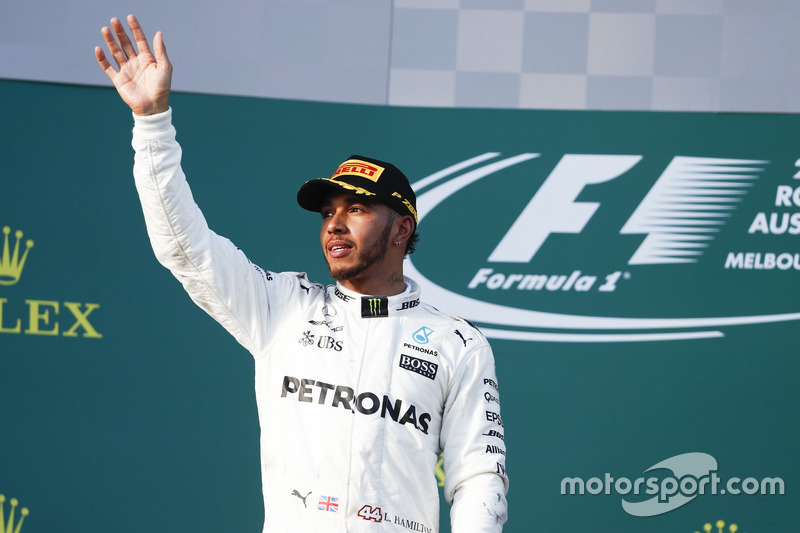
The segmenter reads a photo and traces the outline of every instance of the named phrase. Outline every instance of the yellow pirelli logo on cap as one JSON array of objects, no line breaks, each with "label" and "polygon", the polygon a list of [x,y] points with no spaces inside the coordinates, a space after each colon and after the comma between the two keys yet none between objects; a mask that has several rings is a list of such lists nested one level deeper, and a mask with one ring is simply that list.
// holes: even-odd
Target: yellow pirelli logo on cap
[{"label": "yellow pirelli logo on cap", "polygon": [[402,197],[402,195],[397,192],[393,192],[391,196],[397,197],[406,207],[413,216],[414,220],[418,222],[418,217],[417,212],[413,205],[409,201]]},{"label": "yellow pirelli logo on cap", "polygon": [[335,180],[342,176],[348,175],[352,175],[366,178],[371,180],[377,182],[379,178],[385,169],[377,165],[360,160],[352,159],[342,163],[330,179]]}]

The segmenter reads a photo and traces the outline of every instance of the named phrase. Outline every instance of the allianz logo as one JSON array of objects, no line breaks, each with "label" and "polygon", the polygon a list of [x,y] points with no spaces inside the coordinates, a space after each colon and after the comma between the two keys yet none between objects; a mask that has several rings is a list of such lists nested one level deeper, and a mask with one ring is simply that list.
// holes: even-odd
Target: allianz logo
[{"label": "allianz logo", "polygon": [[[618,231],[619,235],[640,235],[641,242],[633,253],[620,258],[629,266],[606,272],[584,272],[571,268],[565,272],[530,274],[522,271],[541,251],[547,239],[556,234],[581,234],[601,207],[600,203],[577,200],[587,187],[610,182],[628,173],[642,161],[643,155],[564,154],[510,226],[496,243],[475,243],[490,250],[483,265],[460,265],[474,272],[462,288],[455,290],[442,286],[430,279],[408,258],[406,264],[408,275],[419,281],[427,296],[440,308],[459,309],[464,316],[479,323],[488,337],[528,340],[576,342],[665,340],[720,337],[724,334],[715,328],[732,325],[800,319],[800,313],[764,316],[688,318],[621,318],[545,312],[526,307],[516,307],[479,299],[474,294],[507,292],[512,289],[593,294],[615,292],[621,283],[630,283],[633,269],[646,265],[681,265],[697,263],[757,181],[770,161],[763,160],[674,156]],[[524,153],[507,157],[495,152],[489,152],[463,161],[432,174],[414,183],[420,222],[447,201],[456,201],[454,195],[482,179],[539,158],[541,153]],[[521,188],[498,191],[498,196],[512,194]],[[502,272],[515,264],[521,266],[514,272]],[[568,332],[541,331],[556,329]]]}]

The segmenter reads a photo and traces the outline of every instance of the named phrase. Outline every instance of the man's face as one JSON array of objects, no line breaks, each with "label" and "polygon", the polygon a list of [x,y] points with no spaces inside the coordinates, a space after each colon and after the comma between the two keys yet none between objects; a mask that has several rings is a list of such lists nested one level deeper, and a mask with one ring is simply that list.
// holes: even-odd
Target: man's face
[{"label": "man's face", "polygon": [[338,281],[349,281],[381,273],[386,264],[386,253],[389,246],[395,217],[392,209],[382,203],[370,202],[363,197],[347,193],[334,195],[326,199],[321,210],[322,222],[320,237],[324,253],[332,278]]}]

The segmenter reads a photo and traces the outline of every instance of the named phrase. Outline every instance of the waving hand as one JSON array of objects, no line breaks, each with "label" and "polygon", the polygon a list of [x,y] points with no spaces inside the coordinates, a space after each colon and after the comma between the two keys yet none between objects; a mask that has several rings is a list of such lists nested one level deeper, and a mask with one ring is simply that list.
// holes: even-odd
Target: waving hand
[{"label": "waving hand", "polygon": [[127,20],[135,42],[135,47],[126,33],[120,20],[116,18],[111,19],[111,29],[103,26],[101,33],[118,68],[112,66],[100,46],[95,47],[95,56],[100,66],[111,80],[125,103],[138,115],[148,115],[166,111],[169,106],[168,100],[171,84],[172,66],[169,61],[161,32],[157,32],[153,40],[153,53],[150,49],[145,35],[135,16],[128,15]]}]

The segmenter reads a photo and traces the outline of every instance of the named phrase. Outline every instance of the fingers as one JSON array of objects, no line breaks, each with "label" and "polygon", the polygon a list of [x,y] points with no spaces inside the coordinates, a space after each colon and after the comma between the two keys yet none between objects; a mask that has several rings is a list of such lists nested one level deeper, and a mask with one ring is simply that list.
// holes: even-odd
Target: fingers
[{"label": "fingers", "polygon": [[119,41],[119,45],[127,58],[131,58],[137,56],[136,52],[120,20],[116,17],[111,19],[112,27]]},{"label": "fingers", "polygon": [[[119,66],[120,66],[126,62],[127,58],[118,45],[111,30],[107,27],[102,27],[101,33],[111,55]],[[112,26],[113,24],[116,19],[112,19]]]},{"label": "fingers", "polygon": [[102,70],[107,74],[109,78],[113,81],[116,71],[111,65],[107,59],[104,52],[100,46],[95,46],[95,55],[99,65]]},{"label": "fingers", "polygon": [[161,31],[156,33],[153,42],[153,46],[157,63],[161,66],[163,66],[169,71],[171,71],[172,67],[167,54],[166,48],[163,41],[163,35]]},{"label": "fingers", "polygon": [[129,38],[121,21],[115,17],[110,20],[111,27],[104,27],[100,30],[110,55],[116,63],[117,69],[112,66],[109,59],[100,47],[95,47],[95,55],[99,65],[112,81],[115,81],[115,75],[128,70],[132,64],[136,68],[143,68],[152,63],[154,58],[158,69],[171,73],[172,67],[163,40],[162,32],[157,32],[153,41],[153,49],[155,53],[151,52],[146,36],[135,15],[128,15],[126,20],[133,36],[134,42]]},{"label": "fingers", "polygon": [[147,40],[146,36],[138,21],[134,15],[128,15],[127,22],[132,32],[136,44],[136,48],[131,41],[121,21],[115,17],[111,19],[111,28],[105,27],[101,28],[101,33],[112,57],[120,67],[129,60],[143,53],[152,55]]},{"label": "fingers", "polygon": [[[133,35],[139,53],[145,52],[150,53],[148,42],[144,32],[135,16],[131,14],[126,18]],[[133,49],[128,39],[128,45]],[[127,34],[123,33],[127,41]]]}]

